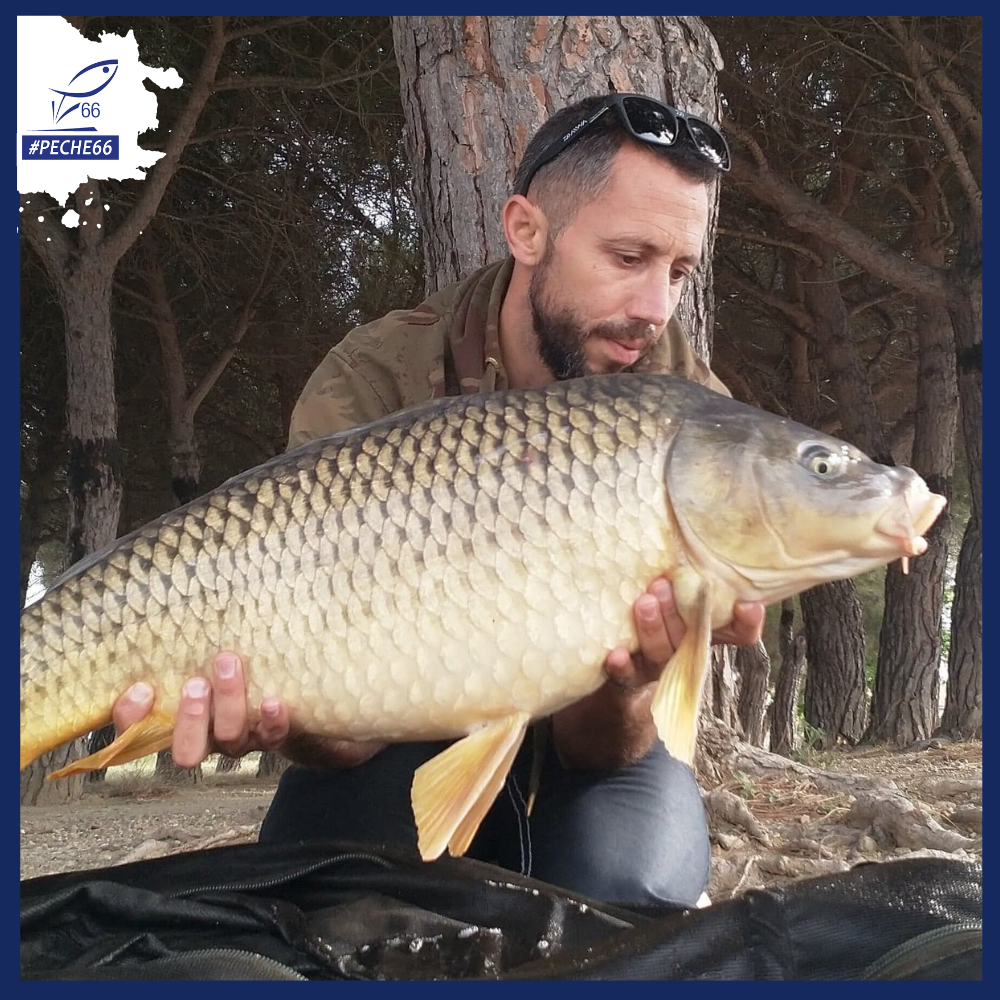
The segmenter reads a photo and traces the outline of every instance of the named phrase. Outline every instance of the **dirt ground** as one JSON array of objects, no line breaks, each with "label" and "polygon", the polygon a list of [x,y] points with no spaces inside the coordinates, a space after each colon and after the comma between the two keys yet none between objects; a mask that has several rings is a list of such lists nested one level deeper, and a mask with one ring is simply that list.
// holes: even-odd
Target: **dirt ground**
[{"label": "dirt ground", "polygon": [[[862,860],[879,860],[913,854],[940,854],[971,859],[982,857],[982,743],[932,742],[920,749],[901,751],[867,748],[833,751],[806,759],[807,769],[782,775],[753,776],[738,771],[706,796],[713,838],[713,870],[709,893],[715,902],[747,888],[845,869]],[[255,778],[256,763],[251,756],[236,773],[216,775],[213,759],[206,763],[204,784],[172,787],[156,783],[149,774],[113,768],[106,783],[90,785],[79,803],[21,808],[21,878],[100,867],[227,844],[253,842],[277,782]],[[848,776],[842,791],[822,781],[823,774]],[[851,781],[873,779],[861,792]]]}]

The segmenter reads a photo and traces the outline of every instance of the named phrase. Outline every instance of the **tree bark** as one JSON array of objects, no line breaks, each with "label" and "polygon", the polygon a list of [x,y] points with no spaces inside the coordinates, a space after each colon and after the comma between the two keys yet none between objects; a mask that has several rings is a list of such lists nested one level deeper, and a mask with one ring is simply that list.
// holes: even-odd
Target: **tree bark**
[{"label": "tree bark", "polygon": [[25,604],[31,571],[45,531],[45,509],[50,502],[55,475],[65,460],[65,416],[61,408],[48,411],[43,419],[43,423],[35,449],[34,469],[21,471],[28,490],[20,523],[20,565],[21,607]]},{"label": "tree bark", "polygon": [[771,663],[763,642],[759,640],[754,645],[738,647],[735,654],[736,668],[739,678],[738,714],[744,739],[755,746],[763,746],[765,734],[765,723]]},{"label": "tree bark", "polygon": [[955,337],[962,434],[968,463],[972,510],[963,538],[956,575],[949,654],[947,697],[941,727],[952,735],[981,737],[982,733],[982,434],[982,335],[981,232],[965,220],[957,263],[965,277],[958,286],[949,306]]},{"label": "tree bark", "polygon": [[853,745],[863,737],[866,728],[865,681],[865,644],[862,605],[852,581],[838,581],[803,592],[800,596],[807,647],[807,663],[804,698],[804,718],[807,723],[823,732],[823,746],[833,746],[840,737]]},{"label": "tree bark", "polygon": [[274,778],[280,776],[290,763],[287,759],[275,752],[262,752],[258,764],[257,777],[262,778]]},{"label": "tree bark", "polygon": [[939,732],[957,738],[982,738],[982,532],[975,512],[970,518],[964,535],[957,566],[955,599],[952,605],[947,694]]},{"label": "tree bark", "polygon": [[779,645],[781,649],[782,660],[769,714],[770,730],[769,749],[774,753],[789,756],[799,743],[797,720],[798,716],[798,700],[801,680],[805,665],[806,643],[804,632],[793,635],[794,615],[794,604],[788,598],[782,605]]},{"label": "tree bark", "polygon": [[[927,534],[928,551],[913,562],[907,576],[897,562],[888,567],[885,584],[885,601],[872,703],[871,732],[873,739],[907,745],[932,735],[938,716],[939,671],[941,658],[941,620],[951,521],[947,507]],[[931,490],[950,498],[955,454],[955,436],[958,406],[951,320],[943,302],[918,298],[915,324],[919,350],[914,437],[910,464],[927,482]],[[919,261],[936,267],[944,264],[944,251],[936,237],[939,228],[938,193],[929,170],[916,163],[914,192],[926,210],[913,227],[914,254]]]},{"label": "tree bark", "polygon": [[738,708],[738,678],[736,668],[736,657],[733,647],[726,646],[713,649],[711,679],[707,682],[710,686],[710,696],[706,692],[706,704],[711,711],[703,714],[703,724],[707,714],[709,723],[712,717],[742,732]]},{"label": "tree bark", "polygon": [[173,763],[171,750],[164,750],[157,753],[154,773],[157,779],[164,782],[174,784],[185,784],[196,785],[203,783],[203,769],[200,763],[193,768],[183,768]]}]

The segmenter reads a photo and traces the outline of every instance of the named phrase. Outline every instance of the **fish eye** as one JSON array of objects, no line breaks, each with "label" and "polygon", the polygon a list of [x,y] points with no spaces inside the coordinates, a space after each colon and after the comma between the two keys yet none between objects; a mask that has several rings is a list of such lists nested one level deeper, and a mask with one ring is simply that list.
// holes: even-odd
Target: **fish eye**
[{"label": "fish eye", "polygon": [[826,447],[819,445],[814,445],[805,449],[801,456],[802,463],[813,473],[822,478],[830,478],[838,474],[842,467],[842,456]]}]

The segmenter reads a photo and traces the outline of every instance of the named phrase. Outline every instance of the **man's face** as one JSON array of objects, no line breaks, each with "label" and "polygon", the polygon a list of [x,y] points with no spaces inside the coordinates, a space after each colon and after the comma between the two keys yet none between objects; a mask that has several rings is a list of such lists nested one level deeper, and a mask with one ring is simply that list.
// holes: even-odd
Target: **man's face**
[{"label": "man's face", "polygon": [[708,190],[704,184],[687,178],[651,153],[626,144],[616,156],[607,188],[598,200],[582,205],[568,226],[548,246],[544,257],[532,273],[529,298],[540,356],[557,380],[631,369],[656,343],[677,306],[685,282],[698,263],[708,223]]}]

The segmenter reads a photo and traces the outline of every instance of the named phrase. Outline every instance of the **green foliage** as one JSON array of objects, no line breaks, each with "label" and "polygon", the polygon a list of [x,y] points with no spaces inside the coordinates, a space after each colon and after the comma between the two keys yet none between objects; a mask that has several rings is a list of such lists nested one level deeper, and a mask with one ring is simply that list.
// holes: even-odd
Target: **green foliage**
[{"label": "green foliage", "polygon": [[756,794],[756,785],[753,778],[744,772],[738,770],[734,772],[733,777],[738,784],[736,791],[738,795],[746,800],[752,800]]}]

